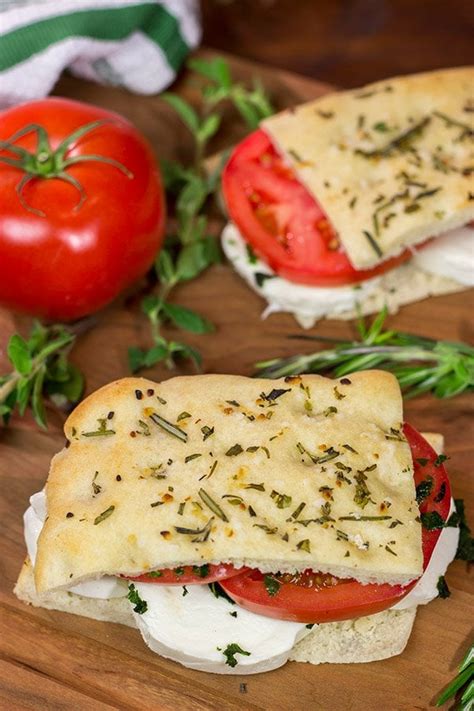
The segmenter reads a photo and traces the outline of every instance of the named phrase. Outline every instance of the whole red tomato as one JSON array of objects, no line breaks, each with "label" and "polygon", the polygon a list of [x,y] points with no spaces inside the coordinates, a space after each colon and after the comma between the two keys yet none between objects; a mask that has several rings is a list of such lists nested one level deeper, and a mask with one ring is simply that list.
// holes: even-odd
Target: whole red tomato
[{"label": "whole red tomato", "polygon": [[123,117],[94,106],[59,98],[50,98],[17,106],[0,114],[0,303],[10,308],[54,320],[72,320],[95,311],[108,303],[149,268],[162,242],[165,212],[163,192],[159,170],[150,147],[142,135]]}]

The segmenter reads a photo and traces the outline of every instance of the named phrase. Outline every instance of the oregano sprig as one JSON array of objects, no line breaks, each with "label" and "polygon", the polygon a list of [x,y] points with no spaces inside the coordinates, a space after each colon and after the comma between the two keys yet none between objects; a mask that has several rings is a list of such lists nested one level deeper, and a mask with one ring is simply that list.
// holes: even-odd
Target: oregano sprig
[{"label": "oregano sprig", "polygon": [[318,341],[330,344],[335,347],[311,353],[262,361],[256,364],[260,377],[276,378],[303,373],[329,373],[334,377],[341,377],[355,371],[377,368],[390,371],[397,377],[406,397],[413,397],[429,391],[439,398],[448,398],[474,389],[474,348],[464,343],[447,341],[439,341],[406,333],[382,329],[388,312],[384,307],[369,327],[361,317],[358,322],[359,340],[347,341],[317,336],[290,336],[294,338]]},{"label": "oregano sprig", "polygon": [[205,164],[206,149],[210,140],[220,129],[223,103],[231,101],[250,128],[255,129],[260,120],[274,112],[266,94],[257,81],[250,90],[240,83],[233,83],[229,66],[221,57],[210,60],[194,59],[187,64],[201,79],[201,105],[198,111],[179,95],[167,92],[161,96],[176,112],[191,134],[194,146],[194,154],[191,166],[172,161],[161,161],[166,192],[173,202],[176,221],[176,230],[167,237],[165,245],[155,261],[155,274],[159,282],[158,294],[144,297],[141,307],[150,320],[153,345],[147,351],[133,346],[129,351],[129,364],[133,372],[163,361],[169,368],[173,367],[177,358],[190,358],[198,367],[202,358],[197,350],[182,342],[166,340],[162,332],[162,326],[170,324],[193,333],[206,333],[214,329],[209,321],[193,311],[168,301],[168,297],[176,285],[195,278],[211,265],[220,261],[221,255],[217,239],[209,232],[206,212],[219,187],[221,171],[226,155],[212,172]]},{"label": "oregano sprig", "polygon": [[7,348],[7,355],[13,369],[0,377],[0,415],[4,424],[8,424],[10,418],[16,407],[21,417],[30,408],[38,425],[46,429],[45,397],[50,399],[59,406],[76,403],[81,397],[84,385],[83,377],[79,369],[68,361],[69,352],[76,338],[72,331],[61,325],[44,326],[36,320],[27,339],[18,334],[11,336]]}]

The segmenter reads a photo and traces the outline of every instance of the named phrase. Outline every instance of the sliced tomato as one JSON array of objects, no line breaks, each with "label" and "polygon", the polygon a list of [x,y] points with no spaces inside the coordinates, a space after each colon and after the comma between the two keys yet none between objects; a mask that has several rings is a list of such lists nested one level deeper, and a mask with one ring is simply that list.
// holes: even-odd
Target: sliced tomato
[{"label": "sliced tomato", "polygon": [[206,584],[211,582],[220,581],[240,574],[249,569],[245,568],[235,568],[229,564],[219,564],[217,565],[208,564],[200,566],[184,566],[171,569],[154,570],[140,576],[122,576],[131,580],[143,583],[155,583],[169,585],[179,585]]},{"label": "sliced tomato", "polygon": [[428,517],[434,514],[439,516],[439,520],[447,521],[451,500],[451,489],[448,475],[443,463],[444,456],[438,456],[432,447],[415,428],[405,422],[403,431],[410,445],[413,460],[415,484],[417,488],[420,514],[425,523],[422,527],[422,545],[424,560],[424,569],[426,569],[441,532],[440,528],[429,529],[428,526],[436,524],[436,519],[430,522]]},{"label": "sliced tomato", "polygon": [[241,142],[234,151],[223,172],[222,183],[224,196],[229,214],[241,233],[257,254],[278,274],[293,282],[323,286],[337,286],[363,281],[389,270],[410,258],[409,250],[396,257],[385,261],[373,269],[359,271],[352,266],[323,210],[284,162],[263,130],[257,130]]},{"label": "sliced tomato", "polygon": [[[382,584],[363,585],[352,579],[341,579],[331,575],[308,571],[296,575],[281,574],[271,575],[278,585],[270,583],[260,571],[251,570],[221,582],[222,587],[236,603],[255,613],[274,618],[311,623],[327,622],[350,619],[379,612],[392,606],[406,595],[413,588],[417,580],[405,586]],[[422,531],[423,567],[426,569],[441,532],[441,527],[428,530],[427,525],[441,524],[448,518],[451,496],[449,480],[441,460],[428,442],[410,425],[404,424],[404,433],[410,445],[414,467],[414,479],[420,501],[419,508],[423,524]]]}]

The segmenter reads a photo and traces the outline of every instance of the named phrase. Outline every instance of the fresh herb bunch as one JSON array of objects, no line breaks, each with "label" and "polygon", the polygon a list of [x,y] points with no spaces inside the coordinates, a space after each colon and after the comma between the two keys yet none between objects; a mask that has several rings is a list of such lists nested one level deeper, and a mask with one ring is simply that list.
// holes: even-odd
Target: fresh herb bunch
[{"label": "fresh herb bunch", "polygon": [[212,173],[205,167],[205,156],[208,143],[220,128],[222,104],[230,101],[240,113],[247,125],[252,129],[256,128],[261,119],[271,114],[273,110],[262,87],[256,82],[251,90],[238,83],[234,83],[227,63],[220,57],[212,60],[193,59],[187,65],[204,80],[201,92],[202,102],[199,112],[177,94],[166,93],[161,96],[176,112],[190,132],[194,143],[194,157],[191,166],[186,166],[174,161],[162,161],[162,169],[167,194],[173,199],[176,221],[176,230],[167,239],[164,247],[155,262],[155,272],[160,284],[157,295],[145,296],[141,307],[150,320],[153,346],[145,351],[135,347],[129,348],[129,364],[133,372],[163,361],[170,369],[178,358],[191,358],[198,367],[201,359],[197,350],[181,342],[168,340],[161,334],[161,327],[169,323],[188,331],[201,334],[214,330],[209,321],[189,309],[168,302],[169,294],[177,284],[194,279],[209,266],[220,261],[220,250],[217,240],[209,233],[206,213],[210,201],[218,191],[222,162]]},{"label": "fresh herb bunch", "polygon": [[0,377],[0,416],[6,425],[16,407],[22,417],[29,406],[36,421],[41,427],[46,428],[46,417],[44,401],[45,396],[61,407],[79,400],[83,392],[84,382],[81,372],[68,361],[69,352],[76,338],[75,334],[61,325],[44,326],[35,320],[27,341],[16,333],[10,338],[7,348],[7,355],[13,367],[11,372]]},{"label": "fresh herb bunch", "polygon": [[474,708],[474,645],[472,645],[468,651],[462,662],[457,675],[448,686],[442,694],[438,698],[436,704],[439,707],[458,694],[458,692],[463,692],[456,707],[460,711],[472,711]]},{"label": "fresh herb bunch", "polygon": [[335,377],[341,377],[351,372],[375,368],[388,370],[396,376],[406,396],[413,397],[426,392],[431,392],[438,398],[452,397],[474,388],[474,348],[466,344],[447,341],[440,341],[383,328],[388,309],[384,308],[368,327],[363,317],[358,319],[357,328],[361,340],[349,341],[313,336],[293,336],[297,338],[334,344],[334,348],[322,350],[305,355],[299,355],[263,361],[256,364],[261,377],[275,378],[303,373],[329,372]]}]

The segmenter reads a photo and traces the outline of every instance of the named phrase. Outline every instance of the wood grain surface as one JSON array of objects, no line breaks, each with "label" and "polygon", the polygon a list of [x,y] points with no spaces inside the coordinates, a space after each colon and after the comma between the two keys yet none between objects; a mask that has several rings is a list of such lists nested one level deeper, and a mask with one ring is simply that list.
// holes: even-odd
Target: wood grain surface
[{"label": "wood grain surface", "polygon": [[[401,656],[373,664],[317,666],[291,663],[273,672],[250,677],[227,677],[193,672],[151,653],[136,630],[64,614],[24,606],[11,593],[23,559],[22,516],[30,495],[43,487],[51,457],[62,445],[62,415],[51,411],[49,431],[38,431],[29,419],[14,419],[7,430],[0,430],[0,529],[0,709],[160,709],[186,711],[245,709],[353,711],[401,711],[429,709],[459,663],[472,633],[473,581],[464,564],[458,561],[451,566],[447,578],[452,594],[450,600],[437,600],[420,610],[408,647]],[[256,360],[310,350],[310,344],[287,340],[287,335],[300,330],[289,315],[276,315],[263,322],[260,317],[264,303],[225,265],[218,265],[193,282],[175,290],[174,299],[201,312],[218,326],[214,334],[188,337],[189,342],[202,349],[205,371],[251,374]],[[72,357],[86,373],[88,393],[112,379],[127,375],[127,346],[134,344],[148,346],[147,325],[138,308],[140,295],[135,292],[97,316],[95,325],[80,338]],[[473,397],[463,396],[443,403],[427,396],[406,403],[406,418],[421,430],[443,432],[455,496],[465,498],[472,515],[474,486],[470,470],[473,454]],[[188,145],[186,133],[160,99],[132,96],[119,89],[107,89],[68,77],[62,79],[55,93],[92,102],[125,114],[148,136],[158,155],[185,158]],[[472,292],[426,300],[404,308],[400,314],[389,319],[389,326],[433,337],[472,341]],[[327,85],[239,60],[231,60],[235,76],[247,78],[258,73],[271,91],[279,107],[310,98],[330,90]],[[12,330],[28,328],[28,321],[0,310],[0,373],[6,368],[5,347]],[[230,110],[225,121],[224,137],[212,147],[217,150],[237,139],[244,131]],[[315,328],[321,334],[347,337],[353,333],[352,324],[326,321]],[[159,365],[145,374],[158,380],[169,377],[170,373]],[[196,97],[183,78],[177,88],[189,97]]]}]

